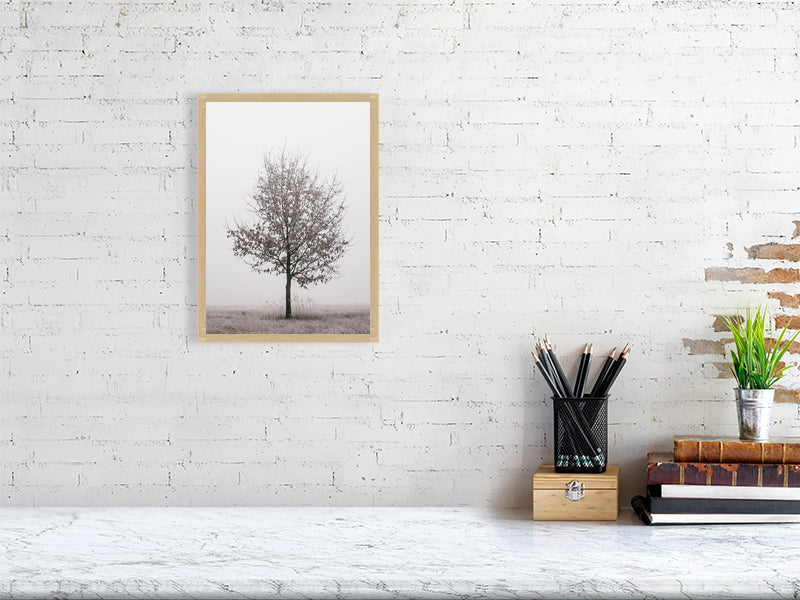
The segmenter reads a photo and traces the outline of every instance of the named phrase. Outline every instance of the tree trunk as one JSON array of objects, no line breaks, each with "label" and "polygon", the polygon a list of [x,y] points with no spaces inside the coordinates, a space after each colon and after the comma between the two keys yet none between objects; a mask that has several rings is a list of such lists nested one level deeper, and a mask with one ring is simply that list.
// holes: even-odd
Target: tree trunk
[{"label": "tree trunk", "polygon": [[285,294],[286,292],[285,303],[286,308],[285,313],[285,319],[292,319],[291,302],[291,275],[287,273],[286,279]]}]

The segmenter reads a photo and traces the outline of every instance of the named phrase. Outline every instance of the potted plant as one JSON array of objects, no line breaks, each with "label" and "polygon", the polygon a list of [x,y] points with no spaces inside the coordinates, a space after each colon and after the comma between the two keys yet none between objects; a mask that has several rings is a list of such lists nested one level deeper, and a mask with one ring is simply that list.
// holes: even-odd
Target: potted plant
[{"label": "potted plant", "polygon": [[[729,317],[725,318],[725,323],[733,335],[735,348],[731,350],[731,369],[738,383],[736,390],[740,440],[762,441],[768,439],[774,396],[773,385],[782,378],[787,366],[779,366],[779,362],[792,342],[798,337],[800,330],[789,339],[784,340],[787,328],[783,328],[775,340],[772,325],[772,320],[764,306],[753,311],[748,307],[744,317],[739,316],[735,319]],[[767,336],[767,321],[769,321],[769,336]]]}]

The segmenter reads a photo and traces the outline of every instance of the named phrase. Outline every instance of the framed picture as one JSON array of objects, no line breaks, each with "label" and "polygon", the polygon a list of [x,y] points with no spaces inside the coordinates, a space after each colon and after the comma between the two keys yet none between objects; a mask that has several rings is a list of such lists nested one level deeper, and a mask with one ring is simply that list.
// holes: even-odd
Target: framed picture
[{"label": "framed picture", "polygon": [[378,94],[198,94],[198,113],[198,342],[378,342]]}]

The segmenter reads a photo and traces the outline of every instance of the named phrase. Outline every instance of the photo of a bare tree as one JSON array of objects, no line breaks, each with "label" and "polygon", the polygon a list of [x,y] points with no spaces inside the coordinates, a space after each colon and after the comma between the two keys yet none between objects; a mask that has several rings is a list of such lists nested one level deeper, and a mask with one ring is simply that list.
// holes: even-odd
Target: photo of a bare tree
[{"label": "photo of a bare tree", "polygon": [[309,169],[306,158],[299,154],[287,154],[285,147],[278,156],[266,155],[264,161],[264,168],[258,179],[249,209],[257,219],[251,224],[236,223],[226,234],[233,240],[233,251],[256,272],[285,275],[285,319],[292,319],[291,287],[294,280],[303,289],[311,284],[324,283],[338,275],[337,265],[349,243],[342,229],[345,208],[342,188],[334,176],[330,181],[320,181],[320,176]]},{"label": "photo of a bare tree", "polygon": [[198,340],[207,341],[377,341],[377,97],[372,95],[208,95],[198,97],[198,205]]}]

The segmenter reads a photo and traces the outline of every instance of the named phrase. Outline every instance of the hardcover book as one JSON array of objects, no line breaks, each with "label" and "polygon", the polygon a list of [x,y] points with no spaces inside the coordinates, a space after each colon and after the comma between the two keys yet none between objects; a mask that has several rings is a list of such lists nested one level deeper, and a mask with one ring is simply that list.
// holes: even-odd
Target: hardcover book
[{"label": "hardcover book", "polygon": [[724,523],[787,523],[800,522],[800,514],[794,513],[789,514],[781,513],[656,513],[650,512],[646,496],[637,495],[631,499],[631,506],[645,525],[715,524]]},{"label": "hardcover book", "polygon": [[691,462],[675,461],[672,453],[648,453],[647,484],[705,485],[714,486],[748,486],[800,488],[800,464],[761,464],[726,462],[722,463],[712,462]]},{"label": "hardcover book", "polygon": [[780,500],[705,498],[665,498],[648,495],[646,499],[647,510],[651,513],[692,514],[795,514],[800,515],[800,500]]},{"label": "hardcover book", "polygon": [[800,464],[800,438],[774,438],[765,442],[742,441],[735,437],[678,436],[674,437],[674,457],[677,462],[739,463],[780,464]]},{"label": "hardcover book", "polygon": [[658,484],[647,486],[649,495],[664,498],[704,498],[782,500],[800,500],[800,487],[779,487],[745,486],[699,485]]}]

